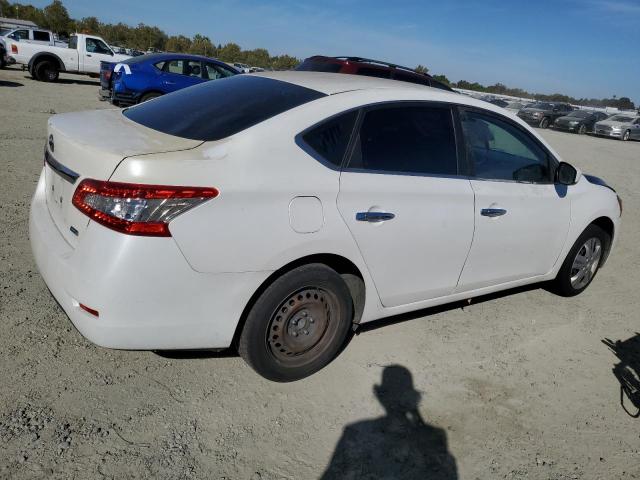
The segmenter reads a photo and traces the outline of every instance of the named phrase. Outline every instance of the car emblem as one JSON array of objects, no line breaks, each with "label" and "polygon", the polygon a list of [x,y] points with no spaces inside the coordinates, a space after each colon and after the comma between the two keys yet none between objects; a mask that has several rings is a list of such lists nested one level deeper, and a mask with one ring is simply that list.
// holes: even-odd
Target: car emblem
[{"label": "car emblem", "polygon": [[54,152],[54,148],[55,148],[53,139],[53,135],[51,133],[49,136],[48,142],[50,149],[51,152]]}]

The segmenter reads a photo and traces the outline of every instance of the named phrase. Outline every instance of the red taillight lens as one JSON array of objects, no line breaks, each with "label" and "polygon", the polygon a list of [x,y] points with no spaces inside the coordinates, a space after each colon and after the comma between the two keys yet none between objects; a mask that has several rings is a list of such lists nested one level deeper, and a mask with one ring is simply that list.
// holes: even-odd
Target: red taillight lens
[{"label": "red taillight lens", "polygon": [[13,44],[12,43],[11,48],[12,54],[18,54],[18,49],[17,45]]},{"label": "red taillight lens", "polygon": [[80,308],[87,312],[88,313],[96,317],[99,317],[99,312],[96,310],[85,305],[81,303],[79,303]]},{"label": "red taillight lens", "polygon": [[73,195],[72,204],[91,219],[113,230],[130,235],[167,237],[172,236],[167,226],[173,218],[202,203],[218,196],[219,192],[216,188],[133,184],[86,179],[81,182]]}]

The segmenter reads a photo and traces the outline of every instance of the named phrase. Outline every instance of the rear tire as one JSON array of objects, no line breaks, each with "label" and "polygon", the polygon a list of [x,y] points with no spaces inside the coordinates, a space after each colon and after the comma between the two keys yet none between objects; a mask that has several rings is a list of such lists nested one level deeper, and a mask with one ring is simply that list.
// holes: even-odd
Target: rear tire
[{"label": "rear tire", "polygon": [[268,286],[251,307],[239,340],[238,351],[247,364],[263,377],[278,382],[288,382],[304,378],[320,370],[334,359],[341,350],[347,338],[353,317],[353,304],[348,286],[336,271],[323,264],[310,264],[299,267],[284,274]]},{"label": "rear tire", "polygon": [[35,78],[40,81],[47,82],[54,82],[58,80],[59,74],[58,70],[54,63],[48,60],[43,60],[35,64],[33,68],[33,72],[35,73]]},{"label": "rear tire", "polygon": [[139,103],[142,103],[152,99],[155,98],[162,96],[162,94],[157,92],[149,92],[151,93],[144,94],[140,99]]},{"label": "rear tire", "polygon": [[544,129],[548,128],[550,122],[549,119],[550,118],[544,117],[541,121],[539,125],[541,129],[542,128]]},{"label": "rear tire", "polygon": [[553,289],[558,295],[569,297],[577,295],[586,289],[595,277],[604,258],[611,241],[610,235],[597,225],[590,224],[578,238],[569,252],[553,283]]}]

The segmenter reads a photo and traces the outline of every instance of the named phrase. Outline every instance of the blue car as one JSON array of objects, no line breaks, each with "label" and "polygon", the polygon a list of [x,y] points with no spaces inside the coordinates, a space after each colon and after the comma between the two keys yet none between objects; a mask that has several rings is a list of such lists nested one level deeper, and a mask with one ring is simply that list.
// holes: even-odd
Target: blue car
[{"label": "blue car", "polygon": [[162,53],[144,55],[131,58],[119,63],[102,62],[100,76],[101,88],[99,96],[100,100],[108,100],[116,106],[126,106],[136,104],[178,90],[207,81],[224,78],[238,74],[238,70],[221,61],[203,56],[182,54]]}]

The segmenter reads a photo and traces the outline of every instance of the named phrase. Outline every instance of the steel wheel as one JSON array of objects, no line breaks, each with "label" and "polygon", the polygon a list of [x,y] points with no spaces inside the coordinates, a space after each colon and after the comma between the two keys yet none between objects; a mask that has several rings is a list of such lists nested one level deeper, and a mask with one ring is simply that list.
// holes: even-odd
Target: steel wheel
[{"label": "steel wheel", "polygon": [[267,342],[272,355],[280,361],[289,364],[299,363],[300,357],[304,356],[304,362],[309,361],[314,355],[314,350],[319,351],[324,350],[324,345],[333,337],[332,332],[335,328],[332,316],[337,308],[334,296],[320,288],[308,287],[292,294],[281,303],[272,316],[267,333]]},{"label": "steel wheel", "polygon": [[570,276],[571,286],[577,290],[581,289],[589,283],[595,274],[598,268],[602,254],[602,243],[598,237],[591,237],[580,247],[573,261]]}]

